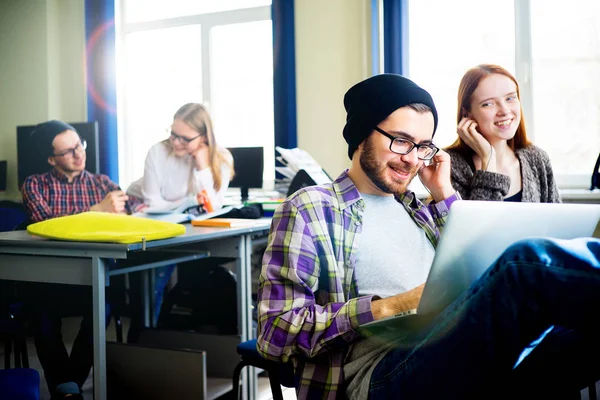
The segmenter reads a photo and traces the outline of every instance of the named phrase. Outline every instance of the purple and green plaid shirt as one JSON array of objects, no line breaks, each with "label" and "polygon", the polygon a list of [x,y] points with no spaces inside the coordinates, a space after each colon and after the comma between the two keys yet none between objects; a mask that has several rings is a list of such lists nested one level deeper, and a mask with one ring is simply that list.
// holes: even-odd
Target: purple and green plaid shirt
[{"label": "purple and green plaid shirt", "polygon": [[[346,171],[331,184],[304,188],[282,203],[274,213],[267,248],[264,255],[258,295],[258,350],[265,358],[281,362],[293,361],[298,399],[335,399],[339,393],[343,394],[343,363],[350,343],[358,338],[355,328],[374,319],[371,309],[372,296],[358,296],[354,269],[364,207],[364,202]],[[461,198],[458,193],[439,203],[426,206],[410,191],[397,198],[435,247],[452,202]]]}]

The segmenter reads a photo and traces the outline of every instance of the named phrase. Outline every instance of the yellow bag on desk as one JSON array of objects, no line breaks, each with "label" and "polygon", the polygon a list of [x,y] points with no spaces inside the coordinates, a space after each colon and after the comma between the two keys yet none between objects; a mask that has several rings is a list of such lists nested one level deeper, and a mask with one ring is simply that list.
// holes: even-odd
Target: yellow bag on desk
[{"label": "yellow bag on desk", "polygon": [[147,241],[169,238],[181,235],[187,231],[183,225],[143,218],[139,218],[126,215],[90,211],[74,215],[60,217],[32,224],[27,227],[28,234],[53,239],[75,241],[120,243],[127,244],[141,242],[143,238]]}]

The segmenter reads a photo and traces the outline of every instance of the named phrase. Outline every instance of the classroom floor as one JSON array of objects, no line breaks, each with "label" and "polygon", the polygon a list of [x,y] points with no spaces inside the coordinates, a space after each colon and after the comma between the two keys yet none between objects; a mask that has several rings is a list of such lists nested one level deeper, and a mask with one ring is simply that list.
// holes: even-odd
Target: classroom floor
[{"label": "classroom floor", "polygon": [[[33,340],[29,338],[28,343],[28,356],[30,367],[38,370],[42,378],[40,388],[40,400],[50,400],[49,392],[43,376],[41,367],[37,358]],[[68,349],[72,345],[80,325],[80,318],[65,318],[63,322],[63,336]],[[264,377],[259,377],[258,384],[258,400],[268,400],[272,399],[268,378]],[[93,380],[91,373],[83,387],[85,400],[93,400]],[[295,391],[291,388],[283,388],[284,400],[296,400]],[[115,329],[110,326],[107,331],[107,340],[112,341],[116,341],[116,336]],[[0,345],[0,366],[4,366],[4,348]],[[124,332],[127,332],[128,324],[127,318],[123,318]],[[228,400],[234,396],[225,395],[217,400]]]},{"label": "classroom floor", "polygon": [[[30,367],[38,370],[42,378],[40,389],[40,400],[50,400],[48,389],[43,378],[43,373],[40,366],[32,339],[28,340],[28,351]],[[73,341],[79,328],[80,318],[65,318],[63,322],[63,336],[69,348]],[[259,377],[258,382],[258,398],[255,400],[272,400],[268,377]],[[84,400],[93,400],[93,381],[91,373],[84,386]],[[288,388],[282,387],[284,400],[296,400],[295,392],[293,388]],[[107,340],[112,341],[116,340],[115,329],[110,326],[107,331]],[[4,366],[4,351],[3,346],[0,346],[0,366]],[[581,400],[589,400],[588,390],[584,389],[581,393]],[[229,394],[221,397],[215,400],[233,400],[233,396]],[[128,327],[128,319],[123,317],[124,332],[126,332]],[[600,381],[596,385],[597,392],[600,393]]]}]

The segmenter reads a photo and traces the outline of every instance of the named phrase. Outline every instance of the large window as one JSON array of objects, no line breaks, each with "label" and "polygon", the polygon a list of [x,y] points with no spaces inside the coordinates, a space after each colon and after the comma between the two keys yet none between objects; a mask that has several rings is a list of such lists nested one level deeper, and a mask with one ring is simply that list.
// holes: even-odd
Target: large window
[{"label": "large window", "polygon": [[120,160],[119,181],[124,188],[143,174],[144,162],[147,152],[152,145],[168,137],[166,132],[177,109],[187,102],[205,103],[212,115],[217,142],[224,147],[261,146],[265,147],[265,181],[274,181],[273,70],[272,29],[269,0],[209,0],[198,1],[182,0],[166,2],[155,0],[121,0],[119,8],[121,15],[118,33],[120,40],[117,54],[118,80]]},{"label": "large window", "polygon": [[588,187],[591,173],[600,148],[600,3],[595,0],[580,0],[573,2],[554,0],[524,0],[488,2],[473,0],[408,0],[409,25],[408,44],[409,76],[432,93],[440,115],[436,144],[447,146],[456,139],[456,98],[459,81],[468,68],[484,63],[499,64],[515,74],[521,87],[522,101],[530,139],[549,154],[560,187]]}]

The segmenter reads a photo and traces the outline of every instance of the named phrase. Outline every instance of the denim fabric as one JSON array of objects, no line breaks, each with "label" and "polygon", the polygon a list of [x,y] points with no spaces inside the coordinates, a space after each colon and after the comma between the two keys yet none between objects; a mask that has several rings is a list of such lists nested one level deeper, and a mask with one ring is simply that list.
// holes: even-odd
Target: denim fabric
[{"label": "denim fabric", "polygon": [[174,265],[170,265],[154,269],[155,276],[154,293],[155,298],[154,311],[154,322],[158,321],[158,318],[163,301],[164,295],[164,291],[177,265],[173,264]]},{"label": "denim fabric", "polygon": [[[600,311],[600,240],[589,238],[566,240],[535,238],[515,243],[461,296],[424,328],[414,332],[396,348],[389,352],[377,366],[371,378],[369,398],[422,399],[519,398],[529,391],[539,398],[543,394],[552,394],[554,398],[578,398],[579,389],[600,377],[597,365],[583,367],[600,354],[595,327]],[[523,351],[552,325],[556,326],[516,368],[515,365]]]}]

